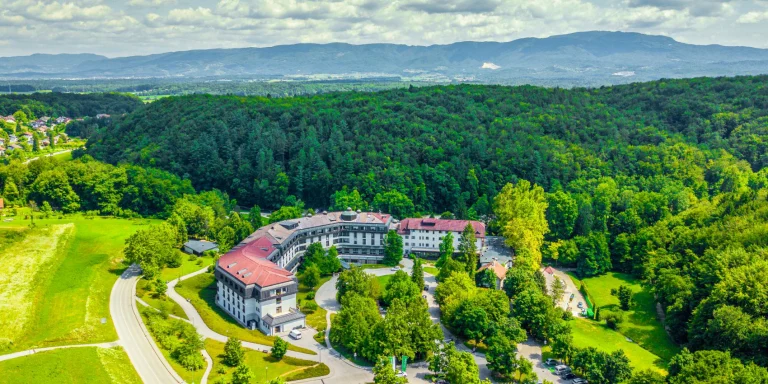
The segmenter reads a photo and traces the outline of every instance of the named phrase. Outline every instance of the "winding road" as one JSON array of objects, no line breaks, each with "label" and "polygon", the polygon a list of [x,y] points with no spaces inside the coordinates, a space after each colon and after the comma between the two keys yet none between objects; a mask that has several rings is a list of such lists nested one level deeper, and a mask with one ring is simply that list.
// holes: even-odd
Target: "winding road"
[{"label": "winding road", "polygon": [[184,381],[170,366],[149,334],[141,318],[136,305],[136,285],[141,272],[139,266],[133,265],[122,274],[113,287],[110,298],[110,312],[120,341],[143,382],[147,384],[154,384],[183,383]]}]

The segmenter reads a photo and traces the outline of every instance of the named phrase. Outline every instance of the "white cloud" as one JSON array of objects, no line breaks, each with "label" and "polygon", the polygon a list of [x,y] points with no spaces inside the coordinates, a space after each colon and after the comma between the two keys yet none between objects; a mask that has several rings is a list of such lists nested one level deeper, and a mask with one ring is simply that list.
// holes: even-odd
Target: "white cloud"
[{"label": "white cloud", "polygon": [[712,43],[768,47],[765,36],[768,31],[761,23],[768,21],[765,0],[445,0],[438,1],[416,0],[216,0],[0,0],[0,38],[11,42],[0,50],[0,56],[45,52],[85,51],[110,55],[129,55],[181,50],[223,47],[268,46],[301,42],[325,43],[329,42],[368,43],[381,42],[426,45],[472,40],[507,41],[524,37],[540,37],[589,30],[620,30],[667,35],[682,41],[701,44]]},{"label": "white cloud", "polygon": [[167,5],[175,5],[177,2],[177,0],[129,0],[128,5],[136,7],[148,7],[153,8],[162,6]]},{"label": "white cloud", "polygon": [[758,12],[760,11],[752,11],[747,13],[740,16],[737,20],[738,23],[745,24],[751,24],[763,22],[768,21],[768,11]]},{"label": "white cloud", "polygon": [[67,2],[61,3],[56,1],[47,3],[40,1],[25,8],[24,12],[24,16],[28,18],[44,21],[63,21],[80,20],[97,19],[107,17],[112,11],[111,7],[104,5],[82,6],[73,2]]}]

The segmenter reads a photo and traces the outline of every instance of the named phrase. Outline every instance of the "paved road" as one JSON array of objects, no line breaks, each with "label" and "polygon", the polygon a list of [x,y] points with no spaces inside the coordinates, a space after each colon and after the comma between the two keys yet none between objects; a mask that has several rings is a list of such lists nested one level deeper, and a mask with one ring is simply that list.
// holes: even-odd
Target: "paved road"
[{"label": "paved road", "polygon": [[140,267],[133,265],[122,274],[113,287],[110,298],[110,312],[120,341],[142,380],[146,384],[157,384],[180,383],[184,382],[172,369],[152,339],[140,317],[136,304],[135,295],[136,284],[140,275]]},{"label": "paved road", "polygon": [[[581,310],[577,306],[578,302],[586,303],[582,294],[569,276],[565,272],[553,268],[553,275],[546,273],[544,267],[541,270],[545,277],[549,287],[551,287],[555,277],[557,277],[566,284],[566,288],[563,297],[561,297],[558,303],[564,310],[572,312],[574,316],[579,317],[581,316]],[[573,294],[574,296],[573,300],[570,300],[570,295]]]},{"label": "paved road", "polygon": [[48,347],[32,349],[13,353],[10,354],[0,355],[0,361],[10,360],[15,358],[32,355],[36,353],[53,350],[60,349],[76,348],[89,347],[108,348],[112,348],[120,345],[120,343],[116,341],[116,342],[103,343],[91,344],[85,344],[67,345]]},{"label": "paved road", "polygon": [[[48,154],[47,154],[42,157],[49,157],[54,156],[60,154],[67,153],[72,151],[72,149],[68,149],[68,150],[61,151]],[[25,160],[23,164],[27,164],[40,158],[40,156]]]}]

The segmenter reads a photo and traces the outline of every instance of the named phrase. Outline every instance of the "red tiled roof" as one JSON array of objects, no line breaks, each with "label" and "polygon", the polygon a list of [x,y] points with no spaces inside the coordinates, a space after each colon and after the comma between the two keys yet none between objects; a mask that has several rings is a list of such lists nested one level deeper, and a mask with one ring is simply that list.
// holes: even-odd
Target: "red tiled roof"
[{"label": "red tiled roof", "polygon": [[498,279],[502,280],[505,279],[507,268],[503,265],[499,263],[494,259],[492,262],[485,264],[479,268],[478,272],[482,271],[486,269],[490,269],[494,272]]},{"label": "red tiled roof", "polygon": [[485,224],[477,221],[438,219],[428,218],[424,219],[418,218],[408,218],[401,221],[398,229],[398,233],[403,234],[411,230],[428,230],[445,231],[462,232],[469,222],[475,230],[475,236],[478,238],[484,238],[486,231]]},{"label": "red tiled roof", "polygon": [[247,255],[242,249],[231,251],[219,258],[218,266],[226,271],[232,276],[246,285],[255,284],[261,287],[267,287],[273,285],[292,281],[294,277],[292,273],[278,266],[272,262],[266,259]]}]

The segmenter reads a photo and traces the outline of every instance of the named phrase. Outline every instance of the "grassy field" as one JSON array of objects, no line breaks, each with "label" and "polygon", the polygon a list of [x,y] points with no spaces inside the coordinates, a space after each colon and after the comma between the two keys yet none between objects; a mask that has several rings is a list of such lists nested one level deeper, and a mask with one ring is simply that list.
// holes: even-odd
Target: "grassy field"
[{"label": "grassy field", "polygon": [[[618,331],[622,334],[649,351],[667,361],[680,351],[679,347],[670,339],[656,315],[655,302],[653,295],[647,287],[643,287],[638,280],[627,274],[612,272],[600,276],[587,278],[582,280],[600,308],[601,313],[605,311],[613,311],[620,310],[618,298],[610,294],[611,289],[615,289],[624,284],[633,290],[633,304],[629,311],[625,311],[625,321],[619,325]],[[572,276],[578,287],[579,280]]]},{"label": "grassy field", "polygon": [[[177,285],[176,290],[180,295],[190,300],[190,302],[200,314],[206,324],[214,331],[221,334],[238,338],[238,339],[271,346],[274,342],[275,338],[264,334],[257,330],[252,331],[243,327],[222,310],[216,306],[215,301],[216,289],[214,275],[205,273],[186,280],[182,281],[180,286]],[[289,343],[289,349],[300,352],[315,355],[316,352]]]},{"label": "grassy field", "polygon": [[[120,261],[125,239],[133,232],[148,224],[147,220],[129,220],[109,218],[86,219],[81,216],[73,216],[62,219],[36,220],[37,228],[27,231],[22,238],[0,252],[0,311],[17,314],[0,320],[0,348],[7,352],[37,347],[81,343],[113,341],[117,336],[109,314],[109,298],[112,286],[124,268]],[[18,219],[0,223],[0,231],[17,231],[29,224]]]},{"label": "grassy field", "polygon": [[43,352],[29,356],[0,362],[0,383],[17,384],[57,383],[62,384],[74,383],[83,384],[100,384],[104,383],[125,384],[141,383],[140,379],[132,365],[126,353],[120,348],[104,349],[93,347],[84,347],[82,348],[62,349]]},{"label": "grassy field", "polygon": [[436,276],[439,274],[439,270],[435,267],[430,266],[427,266],[423,267],[424,272],[428,273],[434,276]]},{"label": "grassy field", "polygon": [[[298,359],[286,356],[281,360],[276,360],[266,353],[245,348],[245,363],[252,371],[255,375],[255,382],[261,383],[279,376],[290,379],[304,372],[303,378],[307,378],[323,376],[329,373],[329,369],[325,365],[313,361]],[[223,363],[224,343],[219,342],[208,338],[205,342],[205,347],[211,356],[214,363],[213,368],[209,377],[209,382],[217,382],[221,380],[228,383],[231,382],[231,378],[234,368]]]},{"label": "grassy field", "polygon": [[609,352],[622,349],[630,360],[630,364],[635,370],[652,369],[665,374],[666,362],[656,355],[638,345],[627,340],[625,336],[608,328],[605,325],[589,320],[577,318],[569,322],[572,328],[574,345],[582,348],[590,346],[602,351]]}]

